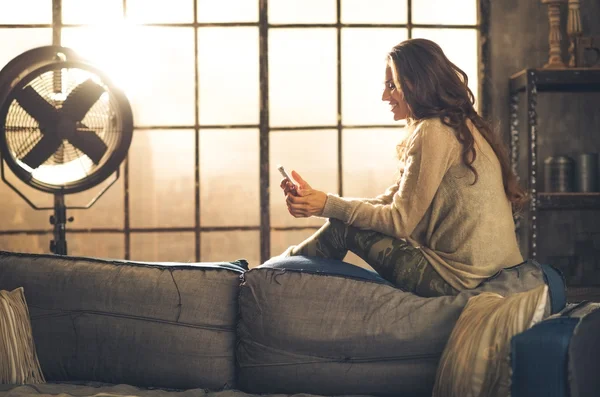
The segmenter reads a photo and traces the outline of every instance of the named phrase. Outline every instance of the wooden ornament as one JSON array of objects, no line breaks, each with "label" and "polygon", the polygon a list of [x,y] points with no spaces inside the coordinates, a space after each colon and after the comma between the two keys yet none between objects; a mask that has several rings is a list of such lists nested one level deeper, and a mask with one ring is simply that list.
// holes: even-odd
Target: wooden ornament
[{"label": "wooden ornament", "polygon": [[542,3],[548,5],[548,15],[550,28],[549,33],[549,60],[544,66],[544,68],[565,68],[566,66],[563,61],[561,54],[561,44],[562,36],[560,31],[561,17],[560,6],[568,1],[566,0],[541,0]]},{"label": "wooden ornament", "polygon": [[568,37],[570,42],[568,51],[569,53],[569,58],[568,67],[575,67],[580,66],[577,62],[577,53],[576,48],[577,38],[582,35],[582,27],[580,11],[580,0],[568,0],[568,9],[567,32]]}]

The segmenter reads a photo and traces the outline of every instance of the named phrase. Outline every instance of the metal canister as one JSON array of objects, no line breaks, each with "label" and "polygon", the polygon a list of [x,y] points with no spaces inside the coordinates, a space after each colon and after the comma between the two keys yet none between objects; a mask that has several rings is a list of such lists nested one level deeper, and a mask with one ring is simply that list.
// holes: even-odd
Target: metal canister
[{"label": "metal canister", "polygon": [[598,153],[582,153],[577,156],[577,190],[580,192],[598,192]]},{"label": "metal canister", "polygon": [[552,156],[545,159],[544,164],[544,190],[548,192],[574,192],[574,179],[575,163],[573,159],[567,156]]}]

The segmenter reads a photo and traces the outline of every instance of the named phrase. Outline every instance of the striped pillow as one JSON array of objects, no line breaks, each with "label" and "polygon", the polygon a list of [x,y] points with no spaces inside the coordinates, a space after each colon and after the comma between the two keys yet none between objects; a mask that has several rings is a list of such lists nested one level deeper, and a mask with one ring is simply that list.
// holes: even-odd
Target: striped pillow
[{"label": "striped pillow", "polygon": [[453,330],[445,348],[438,367],[433,393],[433,397],[488,397],[509,395],[510,385],[510,341],[513,336],[528,329],[543,318],[548,298],[548,286],[542,285],[534,289],[514,294],[506,297],[493,293],[486,292],[470,298]]},{"label": "striped pillow", "polygon": [[0,290],[0,364],[0,384],[46,383],[39,364],[32,335],[29,313],[24,294],[24,290],[21,286],[11,292]]}]

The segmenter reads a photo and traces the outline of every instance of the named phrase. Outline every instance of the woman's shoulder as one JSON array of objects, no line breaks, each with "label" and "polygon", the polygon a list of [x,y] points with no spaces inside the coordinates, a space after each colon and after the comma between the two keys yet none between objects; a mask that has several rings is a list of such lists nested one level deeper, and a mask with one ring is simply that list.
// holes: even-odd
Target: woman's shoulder
[{"label": "woman's shoulder", "polygon": [[411,134],[411,140],[420,140],[425,144],[429,143],[438,145],[443,143],[460,145],[455,129],[453,127],[449,126],[442,121],[440,117],[432,117],[414,121],[409,125],[412,130]]},{"label": "woman's shoulder", "polygon": [[440,117],[436,116],[422,119],[410,122],[412,126],[416,131],[417,129],[424,130],[435,130],[454,131],[454,128],[444,123]]}]

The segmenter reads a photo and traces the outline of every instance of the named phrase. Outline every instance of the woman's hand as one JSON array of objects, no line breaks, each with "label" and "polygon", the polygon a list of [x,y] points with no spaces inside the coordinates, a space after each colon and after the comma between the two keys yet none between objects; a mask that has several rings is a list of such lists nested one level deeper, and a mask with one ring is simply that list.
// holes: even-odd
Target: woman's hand
[{"label": "woman's hand", "polygon": [[321,191],[313,189],[310,186],[297,172],[292,171],[292,177],[299,183],[294,195],[294,191],[288,190],[286,197],[286,204],[291,215],[297,218],[300,217],[308,217],[321,214],[324,208],[327,198],[327,194]]},{"label": "woman's hand", "polygon": [[297,197],[297,187],[291,182],[286,178],[282,178],[280,182],[280,187],[283,191],[284,196],[288,196],[286,195],[291,194]]}]

